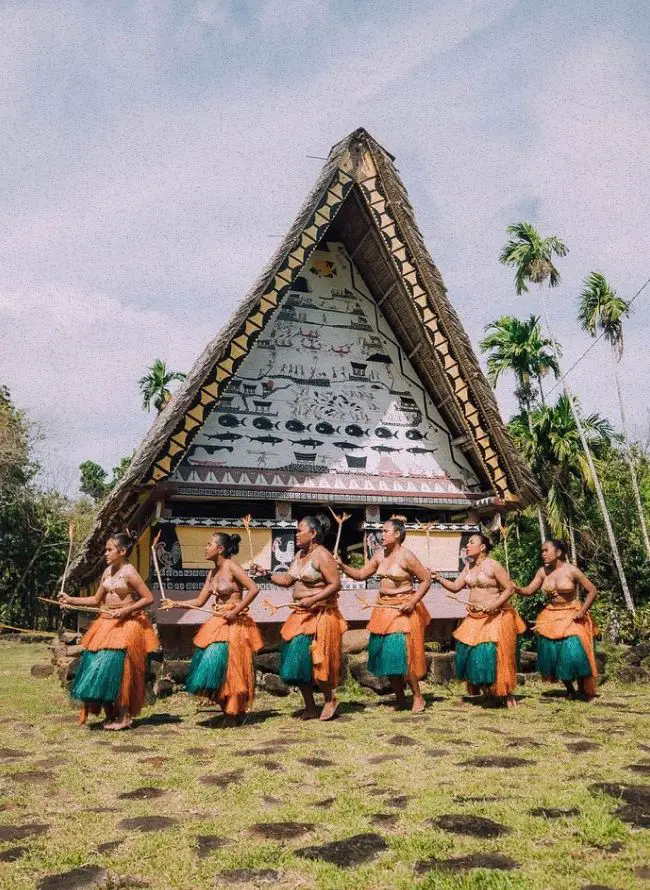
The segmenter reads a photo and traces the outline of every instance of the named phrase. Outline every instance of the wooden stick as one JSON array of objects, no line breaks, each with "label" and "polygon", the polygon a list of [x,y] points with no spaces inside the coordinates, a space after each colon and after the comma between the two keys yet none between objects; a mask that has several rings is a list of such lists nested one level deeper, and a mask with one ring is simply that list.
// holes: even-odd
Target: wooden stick
[{"label": "wooden stick", "polygon": [[156,546],[161,535],[161,530],[159,530],[151,546],[152,558],[160,590],[161,600],[167,598],[165,592],[161,576],[157,555],[156,550]]},{"label": "wooden stick", "polygon": [[72,521],[70,521],[68,527],[68,536],[69,542],[67,558],[62,578],[60,591],[61,593],[65,592],[65,588],[72,552],[74,537],[74,525]]},{"label": "wooden stick", "polygon": [[343,523],[351,518],[351,514],[344,512],[339,516],[332,508],[329,504],[328,507],[338,525],[337,534],[333,554],[335,558],[338,554],[338,549],[339,547]]},{"label": "wooden stick", "polygon": [[455,594],[447,591],[445,591],[445,595],[449,598],[453,599],[462,604],[467,605],[471,604],[469,600],[462,599]]},{"label": "wooden stick", "polygon": [[277,611],[286,608],[290,609],[295,608],[295,604],[291,602],[283,604],[277,604],[267,598],[262,601],[262,605],[264,609],[270,613],[271,615],[275,615]]},{"label": "wooden stick", "polygon": [[250,529],[250,524],[252,520],[252,515],[247,513],[242,519],[242,524],[246,530],[248,542],[249,551],[249,555],[250,567],[253,563],[253,551],[251,534]]},{"label": "wooden stick", "polygon": [[[213,615],[217,614],[211,609],[195,606],[191,606],[190,609],[199,611],[204,612]],[[163,607],[162,605],[158,607],[158,610],[163,611],[170,611],[173,609],[178,608],[176,609],[185,608],[181,605],[175,605],[168,607]],[[167,597],[163,598],[169,601]]]},{"label": "wooden stick", "polygon": [[98,607],[93,607],[80,605],[76,605],[69,603],[63,603],[57,600],[41,597],[37,597],[38,600],[45,603],[58,606],[63,609],[72,609],[76,611],[80,611],[98,614],[101,613],[109,614],[114,610]]},{"label": "wooden stick", "polygon": [[430,534],[431,530],[435,527],[435,523],[431,523],[425,524],[421,522],[416,517],[416,523],[425,531],[427,546],[427,565],[431,564],[430,563]]},{"label": "wooden stick", "polygon": [[0,622],[0,627],[8,630],[15,631],[32,635],[41,635],[51,637],[56,635],[56,631],[47,632],[45,631],[32,630],[32,629],[16,627]]}]

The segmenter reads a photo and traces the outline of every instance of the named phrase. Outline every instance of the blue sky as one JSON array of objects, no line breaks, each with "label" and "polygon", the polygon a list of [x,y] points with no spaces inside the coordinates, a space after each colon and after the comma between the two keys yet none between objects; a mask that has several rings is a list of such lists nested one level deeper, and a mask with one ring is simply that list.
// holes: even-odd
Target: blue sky
[{"label": "blue sky", "polygon": [[[523,217],[566,240],[571,252],[562,262],[563,286],[550,297],[567,364],[589,344],[574,318],[581,280],[592,269],[601,269],[623,296],[630,297],[650,275],[648,144],[650,109],[647,4],[622,0],[489,0],[400,0],[289,0],[169,2],[0,2],[0,145],[4,162],[0,195],[0,379],[43,430],[45,480],[74,494],[81,460],[93,459],[109,468],[137,446],[153,418],[140,410],[137,380],[156,356],[186,371],[250,286],[289,225],[321,166],[307,155],[325,156],[333,143],[363,125],[395,156],[427,243],[474,345],[488,322],[504,313],[528,314],[538,309],[534,298],[515,298],[511,273],[497,262],[506,224]],[[629,321],[621,370],[630,420],[639,435],[648,434],[650,393],[646,344],[650,334],[650,286]],[[606,350],[601,342],[570,378],[585,407],[618,417]],[[504,415],[513,409],[510,380],[497,390]]]}]

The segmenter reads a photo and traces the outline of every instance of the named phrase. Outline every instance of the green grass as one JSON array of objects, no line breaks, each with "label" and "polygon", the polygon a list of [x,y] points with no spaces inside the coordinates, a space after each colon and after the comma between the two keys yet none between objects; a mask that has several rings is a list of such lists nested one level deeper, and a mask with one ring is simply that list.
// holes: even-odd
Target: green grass
[{"label": "green grass", "polygon": [[[513,712],[482,708],[461,699],[460,685],[427,687],[427,694],[436,697],[423,717],[395,713],[376,697],[346,690],[343,721],[301,723],[290,716],[300,700],[258,696],[250,723],[238,730],[220,730],[199,725],[217,712],[199,711],[193,698],[181,694],[147,709],[136,732],[111,734],[75,726],[74,711],[54,678],[36,679],[29,674],[31,665],[49,660],[47,647],[3,641],[0,648],[0,746],[25,751],[25,758],[0,761],[0,826],[42,822],[51,826],[44,835],[0,844],[0,853],[17,845],[27,849],[20,860],[0,863],[0,888],[29,890],[44,876],[88,864],[104,865],[115,878],[139,878],[154,890],[194,890],[214,887],[217,874],[227,868],[274,868],[282,874],[277,886],[329,890],[440,888],[460,890],[576,890],[590,884],[638,890],[648,886],[633,871],[650,860],[650,832],[622,823],[614,814],[618,802],[606,795],[589,792],[588,785],[599,781],[647,784],[648,779],[626,768],[650,757],[637,744],[648,743],[650,688],[605,685],[596,704],[571,703],[546,695],[547,686],[522,686],[519,708]],[[295,849],[370,831],[381,833],[390,847],[370,862],[350,870],[298,858]],[[413,869],[416,861],[488,852],[505,854],[520,863],[518,871],[502,872],[480,869],[455,875],[438,869],[419,876]],[[485,816],[510,828],[510,833],[492,840],[445,833],[431,821],[450,812]],[[310,822],[310,832],[285,842],[264,839],[250,829],[256,822]],[[117,828],[119,820],[144,815],[172,816],[179,824],[165,831],[129,834]],[[534,761],[525,767],[507,769],[462,765],[470,757],[506,755]],[[199,859],[195,841],[200,834],[229,838],[230,843]],[[244,769],[242,779],[226,788],[202,784],[199,777]],[[165,796],[150,800],[123,800],[118,794],[145,786],[164,788]],[[532,807],[578,809],[580,814],[552,820],[528,815]],[[568,732],[600,744],[598,751],[576,754],[566,747],[575,740]],[[50,775],[44,783],[15,781],[13,773],[39,769]],[[383,800],[389,793],[410,796],[405,809],[390,808]],[[398,813],[395,827],[374,826],[373,814]],[[333,760],[332,767],[312,767],[297,762],[305,756]],[[410,736],[418,744],[399,748],[389,742],[394,735]],[[110,853],[96,853],[98,843],[119,839],[123,842]],[[400,759],[372,764],[370,757],[396,753]],[[121,745],[142,745],[146,750],[131,753],[112,750]],[[158,766],[140,762],[150,755],[170,758]],[[283,771],[271,772],[262,765],[266,759],[280,763]],[[329,809],[313,805],[330,796],[336,799]],[[191,747],[208,748],[203,756],[188,754]],[[496,799],[457,802],[456,796]],[[38,767],[45,758],[61,762]],[[88,812],[89,807],[105,807],[108,811]],[[276,711],[260,720],[255,715]]]}]

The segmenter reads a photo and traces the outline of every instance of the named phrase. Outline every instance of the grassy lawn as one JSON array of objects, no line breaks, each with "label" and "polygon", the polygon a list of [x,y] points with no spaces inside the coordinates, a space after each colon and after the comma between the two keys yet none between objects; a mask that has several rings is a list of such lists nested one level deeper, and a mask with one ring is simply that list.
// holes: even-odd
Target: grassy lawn
[{"label": "grassy lawn", "polygon": [[[30,665],[50,660],[46,646],[4,642],[0,644],[0,861],[0,887],[21,890],[37,887],[43,877],[90,865],[107,869],[110,887],[148,886],[154,890],[265,886],[285,888],[496,888],[582,888],[593,885],[630,890],[650,887],[650,829],[650,790],[640,805],[593,788],[598,782],[650,787],[650,687],[603,686],[595,704],[568,703],[543,686],[523,686],[517,711],[488,710],[462,699],[460,685],[427,687],[429,709],[420,717],[394,712],[375,697],[347,690],[341,718],[328,724],[302,723],[290,717],[299,700],[259,696],[248,724],[236,731],[212,728],[213,711],[198,709],[193,698],[180,694],[145,711],[135,730],[117,735],[75,726],[75,714],[55,678],[32,678]],[[354,849],[369,858],[348,868],[349,848],[335,848],[332,857],[343,865],[305,857],[298,851],[364,834]],[[162,818],[163,824],[136,822],[137,817]]]}]

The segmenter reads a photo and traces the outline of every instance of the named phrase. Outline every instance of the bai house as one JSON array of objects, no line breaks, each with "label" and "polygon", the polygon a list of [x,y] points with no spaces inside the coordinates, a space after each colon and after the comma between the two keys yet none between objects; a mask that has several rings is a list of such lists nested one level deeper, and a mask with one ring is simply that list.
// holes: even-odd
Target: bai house
[{"label": "bai house", "polygon": [[[397,512],[409,520],[408,544],[432,568],[454,575],[459,571],[465,537],[506,509],[524,507],[538,497],[535,483],[504,428],[496,402],[416,224],[409,198],[389,154],[362,128],[335,146],[304,206],[273,259],[227,323],[198,359],[178,393],[157,418],[120,483],[106,500],[74,566],[73,578],[81,587],[92,588],[102,572],[103,542],[110,532],[128,527],[140,534],[132,561],[158,592],[149,557],[153,536],[160,532],[157,548],[164,584],[174,598],[193,597],[205,578],[204,545],[214,530],[237,531],[242,537],[239,559],[283,570],[293,558],[295,521],[310,511],[349,512],[340,545],[346,559],[361,559],[379,545],[381,522]],[[164,644],[174,650],[188,649],[197,624],[206,619],[205,612],[175,611],[156,614]],[[446,634],[463,609],[434,586],[425,601],[434,619],[432,633]],[[340,606],[351,623],[365,621],[362,585],[346,580]],[[260,596],[252,612],[257,621],[273,625],[279,618],[264,610]],[[251,514],[251,555],[241,517]],[[268,597],[285,603],[289,592],[277,588]]]}]

